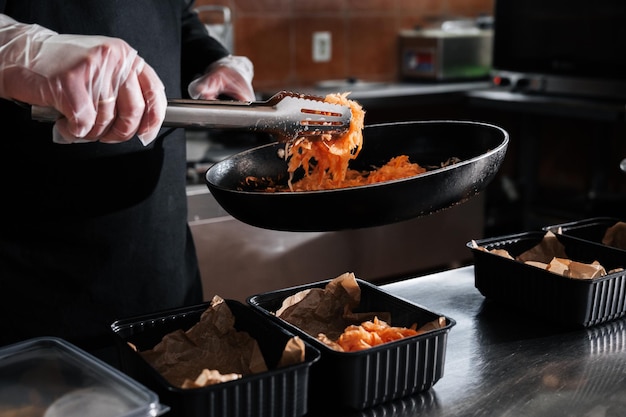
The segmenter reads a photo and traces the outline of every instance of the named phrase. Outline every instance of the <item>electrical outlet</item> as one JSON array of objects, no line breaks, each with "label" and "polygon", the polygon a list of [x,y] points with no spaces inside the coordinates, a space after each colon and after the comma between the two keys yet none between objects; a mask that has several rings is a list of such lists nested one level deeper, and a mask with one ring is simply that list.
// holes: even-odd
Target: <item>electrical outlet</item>
[{"label": "electrical outlet", "polygon": [[332,40],[330,32],[314,32],[313,34],[312,57],[314,62],[327,62],[331,60],[332,52]]}]

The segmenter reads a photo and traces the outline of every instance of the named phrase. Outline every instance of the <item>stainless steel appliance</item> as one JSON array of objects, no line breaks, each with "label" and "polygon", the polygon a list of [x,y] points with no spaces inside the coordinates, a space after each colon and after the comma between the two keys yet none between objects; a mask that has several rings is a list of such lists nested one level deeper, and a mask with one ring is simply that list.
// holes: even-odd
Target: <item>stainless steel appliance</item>
[{"label": "stainless steel appliance", "polygon": [[417,79],[448,80],[482,78],[488,77],[491,67],[492,43],[493,34],[491,29],[483,29],[476,26],[474,22],[445,22],[439,28],[402,31],[399,36],[399,65],[401,79]]}]

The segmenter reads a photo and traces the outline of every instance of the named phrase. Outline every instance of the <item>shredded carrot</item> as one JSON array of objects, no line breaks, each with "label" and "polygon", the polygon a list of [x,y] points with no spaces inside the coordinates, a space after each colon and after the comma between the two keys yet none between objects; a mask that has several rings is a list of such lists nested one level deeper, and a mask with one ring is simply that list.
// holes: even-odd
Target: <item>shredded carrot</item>
[{"label": "shredded carrot", "polygon": [[393,327],[376,317],[371,321],[364,322],[360,325],[354,325],[348,326],[340,336],[336,342],[345,352],[358,351],[392,341],[419,334],[415,324],[409,328],[401,327]]},{"label": "shredded carrot", "polygon": [[[348,92],[341,94],[330,94],[325,97],[325,102],[349,106],[352,114],[349,128],[346,134],[339,137],[331,137],[331,135],[323,135],[321,139],[312,140],[302,137],[297,139],[292,143],[287,144],[285,156],[288,160],[288,171],[290,175],[289,185],[292,190],[321,189],[326,187],[335,188],[339,187],[347,173],[349,161],[357,157],[362,147],[362,130],[364,126],[364,112],[361,106],[354,101],[347,99]],[[294,172],[301,167],[305,170],[304,181],[298,181],[299,185],[295,187],[292,181]]]},{"label": "shredded carrot", "polygon": [[[291,191],[302,191],[321,190],[357,186],[403,178],[423,173],[427,170],[416,163],[411,163],[407,155],[401,155],[392,159],[384,165],[369,171],[359,171],[348,168],[350,161],[358,156],[363,146],[363,138],[362,134],[365,112],[357,102],[347,99],[348,93],[326,95],[325,101],[350,107],[352,115],[348,132],[340,137],[334,138],[329,135],[324,135],[320,140],[312,140],[302,137],[286,145],[285,157],[288,161],[289,180],[288,184]],[[294,174],[299,168],[303,168],[304,176],[300,179],[293,182]]]}]

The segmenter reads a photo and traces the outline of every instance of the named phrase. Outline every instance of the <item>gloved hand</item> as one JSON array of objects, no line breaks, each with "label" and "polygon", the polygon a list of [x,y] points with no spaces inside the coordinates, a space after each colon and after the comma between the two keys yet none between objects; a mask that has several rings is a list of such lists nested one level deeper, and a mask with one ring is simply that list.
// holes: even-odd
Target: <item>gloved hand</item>
[{"label": "gloved hand", "polygon": [[252,82],[254,72],[252,62],[246,57],[229,55],[215,62],[208,67],[206,72],[200,77],[191,82],[188,88],[189,95],[195,99],[213,100],[218,98],[221,94],[240,101],[254,101],[255,97]]},{"label": "gloved hand", "polygon": [[119,39],[101,36],[62,35],[37,25],[28,25],[17,22],[5,15],[0,14],[0,97],[19,101],[34,105],[54,107],[65,116],[55,123],[54,141],[64,143],[92,141],[99,141],[111,143],[125,141],[137,134],[145,145],[154,140],[163,121],[167,104],[163,84],[153,69],[125,42]]}]

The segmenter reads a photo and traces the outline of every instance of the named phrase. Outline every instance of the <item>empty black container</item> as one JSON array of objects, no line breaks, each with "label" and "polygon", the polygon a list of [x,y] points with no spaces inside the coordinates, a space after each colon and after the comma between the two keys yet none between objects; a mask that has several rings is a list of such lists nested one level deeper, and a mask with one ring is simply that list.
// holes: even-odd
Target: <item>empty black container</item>
[{"label": "empty black container", "polygon": [[[310,395],[313,403],[340,409],[360,410],[429,389],[443,376],[447,339],[448,333],[455,323],[453,319],[446,317],[446,325],[442,328],[417,336],[409,337],[356,352],[337,352],[298,328],[272,314],[279,309],[284,299],[300,291],[311,288],[323,288],[331,281],[327,280],[248,297],[248,303],[291,332],[298,334],[321,352],[321,358],[311,369]],[[359,312],[385,311],[391,313],[392,326],[408,327],[416,322],[419,327],[442,316],[386,292],[374,285],[362,280],[357,280],[361,290]]]},{"label": "empty black container", "polygon": [[167,334],[178,329],[186,330],[198,322],[202,313],[209,307],[209,303],[156,313],[144,316],[116,321],[111,327],[117,337],[122,370],[130,376],[158,393],[163,403],[171,408],[168,416],[201,417],[285,417],[304,416],[308,411],[308,395],[309,369],[320,357],[319,351],[307,344],[304,363],[276,369],[276,365],[287,342],[293,335],[273,322],[266,320],[262,315],[238,301],[226,300],[236,320],[235,325],[237,330],[247,332],[257,341],[270,371],[244,376],[240,379],[200,388],[184,389],[173,386],[164,378],[136,352],[127,345],[129,341],[141,351],[152,348]]},{"label": "empty black container", "polygon": [[[585,240],[599,245],[603,245],[602,241],[606,231],[620,221],[619,219],[610,217],[597,217],[548,226],[543,228],[543,230],[550,231],[554,233],[559,233],[579,239]],[[626,250],[615,248],[621,250],[626,257]]]},{"label": "empty black container", "polygon": [[[474,258],[475,286],[484,296],[519,312],[529,312],[547,320],[568,326],[579,327],[587,327],[621,317],[626,314],[626,276],[624,271],[612,273],[600,278],[588,279],[577,279],[565,277],[525,263],[480,250],[472,247],[472,242],[468,242],[466,246],[472,250]],[[597,260],[607,270],[626,267],[626,258],[622,251],[565,235],[556,235],[557,239],[563,244],[567,255],[570,260],[586,263],[590,263]],[[537,244],[543,239],[545,232],[532,231],[498,237],[476,240],[477,245],[489,250],[496,249],[507,250],[511,256],[516,257]]]}]

